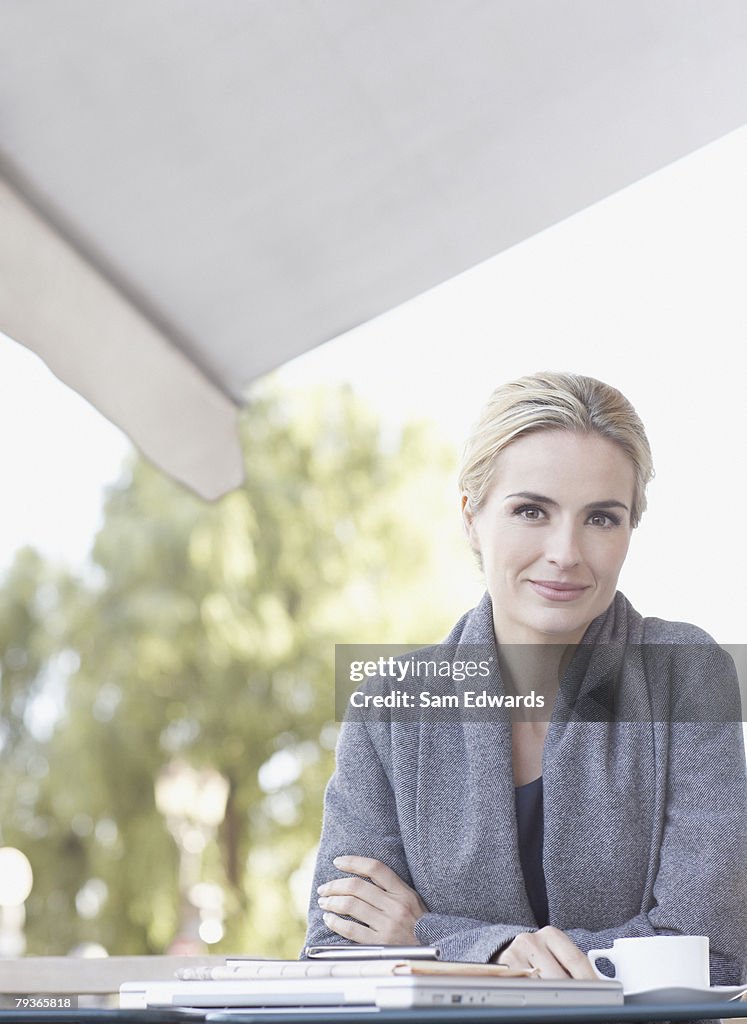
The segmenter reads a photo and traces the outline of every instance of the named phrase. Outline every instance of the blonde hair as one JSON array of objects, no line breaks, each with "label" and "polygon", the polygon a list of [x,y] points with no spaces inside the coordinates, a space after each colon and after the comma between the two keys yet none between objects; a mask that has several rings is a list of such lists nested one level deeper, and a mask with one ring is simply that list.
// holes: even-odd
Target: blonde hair
[{"label": "blonde hair", "polygon": [[643,425],[631,403],[616,389],[593,378],[571,373],[540,372],[500,385],[490,396],[465,446],[459,476],[459,486],[473,514],[479,511],[486,497],[492,479],[496,456],[520,436],[543,430],[565,430],[596,434],[617,444],[631,459],[635,473],[634,492],[630,516],[632,528],[637,526],[646,507],[645,489],[654,474],[651,452]]}]

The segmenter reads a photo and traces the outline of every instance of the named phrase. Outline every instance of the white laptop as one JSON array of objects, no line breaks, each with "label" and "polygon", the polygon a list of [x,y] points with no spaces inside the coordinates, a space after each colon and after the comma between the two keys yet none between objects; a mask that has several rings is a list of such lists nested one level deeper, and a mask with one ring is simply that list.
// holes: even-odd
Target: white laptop
[{"label": "white laptop", "polygon": [[459,977],[407,975],[382,977],[321,977],[262,980],[253,978],[197,981],[129,982],[120,986],[120,1007],[125,1008],[184,1008],[239,1009],[318,1008],[395,1009],[443,1007],[453,1005],[494,1007],[623,1005],[622,986],[616,981],[545,980],[529,978]]}]

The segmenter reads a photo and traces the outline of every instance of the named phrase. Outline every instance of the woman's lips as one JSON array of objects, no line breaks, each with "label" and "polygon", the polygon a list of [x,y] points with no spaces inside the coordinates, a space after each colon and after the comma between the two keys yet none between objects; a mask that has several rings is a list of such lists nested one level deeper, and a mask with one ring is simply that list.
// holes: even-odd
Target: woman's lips
[{"label": "woman's lips", "polygon": [[586,585],[579,585],[550,581],[541,581],[529,580],[530,584],[539,595],[548,600],[555,601],[572,601],[579,598],[588,588]]}]

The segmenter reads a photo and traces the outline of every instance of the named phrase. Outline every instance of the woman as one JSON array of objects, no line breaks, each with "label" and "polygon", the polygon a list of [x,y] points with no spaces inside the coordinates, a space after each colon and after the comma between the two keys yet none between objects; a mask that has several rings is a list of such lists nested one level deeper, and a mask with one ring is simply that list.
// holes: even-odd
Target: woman
[{"label": "woman", "polygon": [[[712,985],[744,982],[747,941],[747,792],[743,743],[734,672],[711,637],[695,626],[640,616],[615,586],[634,530],[646,506],[645,487],[653,473],[647,436],[633,407],[618,391],[589,377],[542,372],[496,389],[467,444],[460,476],[464,526],[486,576],[487,594],[456,624],[445,644],[489,644],[497,659],[502,684],[514,692],[548,694],[546,721],[501,719],[404,722],[369,718],[343,724],[337,750],[337,767],[326,791],[324,821],[309,914],[308,943],[433,944],[442,958],[538,968],[541,977],[594,977],[586,951],[610,946],[616,937],[702,933],[710,937]],[[622,721],[605,702],[613,691],[637,711]],[[718,688],[720,713],[714,716],[698,704],[710,689]]]}]

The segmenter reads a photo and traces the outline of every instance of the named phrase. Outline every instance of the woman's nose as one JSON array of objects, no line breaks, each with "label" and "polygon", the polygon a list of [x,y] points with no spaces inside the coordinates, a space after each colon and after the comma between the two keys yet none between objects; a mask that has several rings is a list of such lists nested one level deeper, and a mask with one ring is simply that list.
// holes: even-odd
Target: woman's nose
[{"label": "woman's nose", "polygon": [[549,562],[555,565],[560,569],[566,571],[573,568],[582,561],[581,543],[576,530],[570,527],[556,529],[548,537],[546,556]]}]

